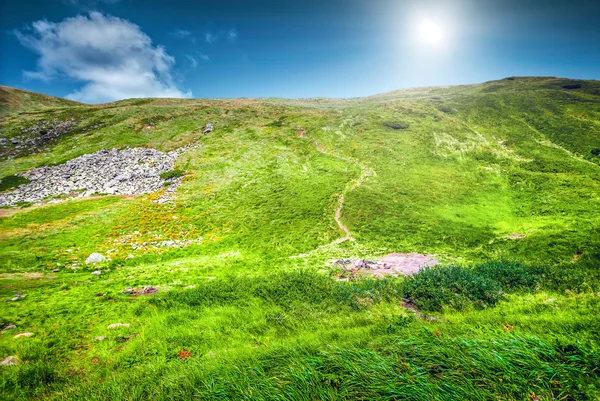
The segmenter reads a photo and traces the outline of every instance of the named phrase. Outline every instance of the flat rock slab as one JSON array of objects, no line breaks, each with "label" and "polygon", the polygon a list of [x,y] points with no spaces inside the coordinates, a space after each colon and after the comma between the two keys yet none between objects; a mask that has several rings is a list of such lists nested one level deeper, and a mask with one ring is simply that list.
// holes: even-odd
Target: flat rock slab
[{"label": "flat rock slab", "polygon": [[30,332],[26,332],[24,333],[20,333],[15,335],[14,338],[27,337],[31,337],[35,334]]},{"label": "flat rock slab", "polygon": [[123,327],[130,327],[130,324],[126,323],[113,323],[115,324],[110,324],[108,327],[108,329],[113,329]]},{"label": "flat rock slab", "polygon": [[347,272],[365,274],[370,274],[376,276],[392,275],[393,276],[404,275],[408,276],[418,273],[422,268],[436,265],[440,263],[433,255],[413,253],[401,254],[403,253],[395,253],[384,256],[378,261],[374,261],[363,259],[350,258],[333,261],[334,264],[339,266]]},{"label": "flat rock slab", "polygon": [[430,267],[441,263],[432,255],[413,253],[404,254],[398,253],[395,253],[384,256],[379,263],[383,265],[383,269],[378,270],[390,270],[397,273],[405,275],[411,275],[417,273],[422,267]]}]

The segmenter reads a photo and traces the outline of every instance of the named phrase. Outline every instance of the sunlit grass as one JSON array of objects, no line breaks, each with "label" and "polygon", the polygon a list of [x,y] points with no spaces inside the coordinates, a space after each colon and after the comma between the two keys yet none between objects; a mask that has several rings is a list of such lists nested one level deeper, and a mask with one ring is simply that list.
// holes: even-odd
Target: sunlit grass
[{"label": "sunlit grass", "polygon": [[[148,146],[167,151],[192,143],[202,143],[179,157],[175,168],[186,173],[174,205],[151,203],[159,194],[79,200],[0,212],[0,297],[10,299],[19,291],[27,297],[0,305],[0,325],[15,324],[18,328],[0,335],[0,358],[15,354],[23,363],[0,369],[0,388],[5,399],[263,399],[592,400],[600,397],[597,372],[599,320],[600,192],[598,158],[600,118],[597,82],[585,82],[580,91],[563,91],[564,80],[517,78],[468,87],[413,90],[354,100],[208,100],[134,99],[106,105],[16,111],[2,116],[2,132],[9,137],[35,121],[75,117],[80,128],[103,120],[103,128],[73,133],[40,153],[0,162],[3,177],[40,165],[59,163],[103,148]],[[353,257],[374,258],[394,251],[434,254],[446,264],[409,279],[337,281],[330,259]],[[346,194],[341,217],[356,240],[319,248],[344,235],[333,218],[341,192],[361,175],[362,167],[375,172]],[[196,240],[183,248],[135,246],[167,240]],[[139,288],[158,287],[157,295],[133,296],[123,293],[127,287]],[[92,251],[112,258],[96,266],[82,263]],[[423,313],[437,320],[423,319],[401,305],[407,297]],[[204,137],[198,129],[210,121],[216,129]],[[34,337],[13,339],[14,333],[35,332]],[[112,323],[130,323],[129,328],[107,329]]]}]

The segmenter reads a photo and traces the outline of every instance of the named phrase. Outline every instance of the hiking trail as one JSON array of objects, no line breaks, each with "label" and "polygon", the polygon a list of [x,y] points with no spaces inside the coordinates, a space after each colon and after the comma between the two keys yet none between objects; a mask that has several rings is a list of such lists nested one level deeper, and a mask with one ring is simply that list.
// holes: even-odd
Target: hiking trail
[{"label": "hiking trail", "polygon": [[356,180],[350,181],[339,196],[338,205],[334,218],[339,228],[343,231],[345,235],[327,244],[319,246],[319,248],[323,248],[342,243],[349,240],[351,241],[355,241],[351,234],[351,233],[347,226],[341,221],[341,214],[344,204],[346,194],[351,191],[362,185],[362,184],[367,177],[376,175],[375,171],[367,167],[354,159],[338,155],[334,152],[328,151],[319,143],[315,141],[315,145],[318,151],[324,154],[335,157],[339,159],[353,164],[357,166],[361,169],[361,176]]}]

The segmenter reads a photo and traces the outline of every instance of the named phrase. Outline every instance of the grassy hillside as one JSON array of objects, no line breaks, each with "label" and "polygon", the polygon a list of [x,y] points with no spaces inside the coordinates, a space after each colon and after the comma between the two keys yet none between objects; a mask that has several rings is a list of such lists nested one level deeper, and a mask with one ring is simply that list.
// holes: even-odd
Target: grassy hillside
[{"label": "grassy hillside", "polygon": [[[62,100],[22,101],[1,116],[0,183],[16,182],[15,174],[38,166],[53,165],[102,149],[145,146],[167,151],[192,143],[202,143],[179,157],[177,167],[187,173],[174,205],[152,203],[160,194],[131,197],[105,196],[0,211],[0,296],[8,301],[19,291],[27,296],[0,306],[0,326],[17,325],[0,336],[0,357],[17,356],[22,363],[0,368],[2,392],[9,399],[232,399],[579,400],[599,399],[600,250],[600,82],[548,78],[511,78],[469,86],[413,89],[357,99],[236,99],[133,99],[98,106],[74,105]],[[353,256],[375,259],[393,252],[434,254],[444,264],[407,278],[337,280],[343,273],[329,261]],[[70,122],[57,136],[34,149],[18,148],[11,140],[33,138],[36,126]],[[152,247],[151,241],[198,239],[202,241],[180,249]],[[112,258],[96,266],[82,263],[94,251]],[[147,286],[158,288],[158,294],[133,296],[125,288],[141,289]],[[336,210],[351,239],[335,243],[346,235],[336,221]],[[216,129],[203,137],[200,128],[210,121]],[[108,328],[113,323],[127,323],[130,327]],[[23,332],[35,333],[32,337],[13,338]],[[3,86],[2,93],[23,93]]]},{"label": "grassy hillside", "polygon": [[81,106],[82,104],[74,101],[41,94],[0,85],[0,115],[4,115],[16,111],[25,111],[42,108],[69,107]]}]

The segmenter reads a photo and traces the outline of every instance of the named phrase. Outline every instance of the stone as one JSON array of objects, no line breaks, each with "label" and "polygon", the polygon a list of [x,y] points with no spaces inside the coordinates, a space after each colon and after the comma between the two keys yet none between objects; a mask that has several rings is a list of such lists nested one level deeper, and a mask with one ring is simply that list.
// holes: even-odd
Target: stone
[{"label": "stone", "polygon": [[105,336],[98,336],[94,338],[93,337],[93,341],[103,341],[105,338]]},{"label": "stone", "polygon": [[126,258],[127,259],[133,259],[135,256],[132,254],[128,254]]},{"label": "stone", "polygon": [[98,270],[94,271],[90,274],[95,275],[101,275],[102,273],[102,271],[101,270]]},{"label": "stone", "polygon": [[14,338],[27,337],[31,337],[35,334],[31,332],[23,332],[25,333],[20,333],[15,335]]},{"label": "stone", "polygon": [[2,329],[4,330],[2,331],[6,331],[11,330],[16,328],[16,326],[14,325],[8,325]]},{"label": "stone", "polygon": [[53,269],[52,272],[57,273],[59,272],[59,269]]},{"label": "stone", "polygon": [[19,358],[16,356],[9,356],[0,361],[0,365],[3,366],[8,366],[17,365],[19,362]]},{"label": "stone", "polygon": [[102,255],[98,253],[93,253],[86,259],[85,263],[88,264],[95,263],[99,263],[106,260],[106,258]]},{"label": "stone", "polygon": [[[173,170],[175,161],[180,154],[192,147],[200,146],[200,144],[190,144],[167,153],[162,152],[155,149],[141,148],[135,148],[102,150],[72,159],[60,165],[35,168],[19,174],[32,181],[0,194],[0,206],[13,206],[20,202],[39,202],[50,196],[69,195],[71,198],[89,196],[96,193],[108,193],[121,195],[144,194],[163,190],[166,182],[160,175]],[[164,191],[173,194],[182,181],[182,176],[175,179],[169,179],[169,189]],[[76,196],[71,194],[77,192]]]},{"label": "stone", "polygon": [[130,324],[126,323],[113,323],[115,324],[111,324],[106,328],[111,329],[113,329],[122,327],[126,327],[126,328],[130,327]]}]

